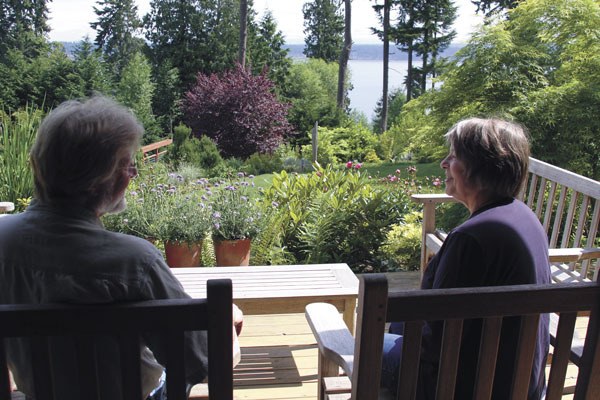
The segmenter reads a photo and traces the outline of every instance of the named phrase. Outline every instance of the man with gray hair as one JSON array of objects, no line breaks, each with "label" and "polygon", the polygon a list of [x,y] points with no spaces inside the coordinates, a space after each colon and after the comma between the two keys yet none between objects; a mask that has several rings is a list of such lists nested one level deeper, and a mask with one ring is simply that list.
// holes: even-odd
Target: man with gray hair
[{"label": "man with gray hair", "polygon": [[[34,172],[35,198],[25,212],[0,218],[0,304],[34,303],[104,303],[189,297],[170,271],[158,249],[144,239],[105,230],[100,220],[101,215],[122,211],[125,207],[125,191],[131,179],[137,175],[134,159],[144,129],[129,111],[106,97],[96,96],[84,101],[67,101],[51,111],[41,124],[31,152],[31,164]],[[142,344],[142,398],[164,399],[164,371],[160,362],[166,358],[166,349],[149,333]],[[98,344],[98,373],[102,381],[112,383],[101,388],[100,400],[121,400],[121,389],[117,383],[120,375],[119,355],[116,345],[108,341]],[[207,338],[205,332],[187,332],[186,337],[186,378],[188,386],[204,381],[207,375]],[[52,362],[56,373],[53,377],[59,399],[66,400],[77,399],[79,390],[73,355],[67,345]],[[29,396],[33,395],[32,375],[29,363],[30,349],[26,340],[13,339],[8,347],[9,367],[19,390]],[[155,321],[159,324],[169,321]]]}]

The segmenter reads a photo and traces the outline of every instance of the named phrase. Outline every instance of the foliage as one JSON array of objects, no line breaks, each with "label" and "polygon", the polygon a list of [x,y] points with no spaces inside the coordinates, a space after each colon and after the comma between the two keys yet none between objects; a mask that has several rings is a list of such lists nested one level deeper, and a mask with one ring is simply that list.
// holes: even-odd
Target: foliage
[{"label": "foliage", "polygon": [[418,159],[437,157],[444,153],[443,135],[457,120],[474,116],[500,116],[522,122],[530,130],[533,156],[554,164],[596,179],[600,176],[600,160],[597,156],[600,136],[600,122],[596,117],[600,104],[600,76],[594,72],[600,69],[600,30],[600,4],[592,0],[575,0],[567,2],[556,0],[532,0],[522,3],[510,12],[509,20],[499,20],[482,28],[456,56],[446,72],[439,79],[444,83],[438,91],[428,93],[403,107],[401,122],[394,127],[396,134],[396,145],[407,149],[417,155]]},{"label": "foliage", "polygon": [[328,63],[319,59],[310,59],[306,61],[294,63],[290,69],[290,74],[286,84],[282,91],[282,97],[291,104],[288,119],[293,126],[295,133],[291,144],[307,144],[306,136],[311,130],[316,122],[321,126],[333,127],[338,125],[342,119],[342,115],[337,108],[336,98],[337,94],[337,81],[338,67],[337,63]]},{"label": "foliage", "polygon": [[79,43],[74,52],[74,61],[76,73],[81,77],[83,85],[82,91],[84,96],[90,96],[96,92],[103,93],[109,93],[112,81],[109,75],[109,72],[104,62],[100,53],[95,50],[91,41],[87,37]]},{"label": "foliage", "polygon": [[421,226],[422,212],[414,211],[405,215],[404,219],[401,223],[393,225],[386,235],[385,241],[381,247],[382,259],[387,262],[386,266],[388,271],[402,270],[411,271],[419,270],[420,266],[421,230]]},{"label": "foliage", "polygon": [[122,70],[121,77],[117,87],[116,97],[122,104],[132,109],[132,110],[145,128],[144,144],[149,144],[158,141],[162,136],[152,112],[152,96],[156,87],[151,80],[151,69],[150,65],[144,56],[138,52],[132,56],[129,62]]},{"label": "foliage", "polygon": [[6,53],[9,49],[18,49],[23,52],[27,58],[36,56],[41,47],[44,47],[43,41],[39,40],[50,30],[47,23],[48,19],[48,9],[46,0],[39,1],[25,0],[27,1],[0,0],[0,10],[2,10],[2,16],[0,19],[0,61],[4,61]]},{"label": "foliage", "polygon": [[379,249],[392,225],[402,222],[403,215],[415,206],[409,199],[410,193],[417,190],[418,184],[414,179],[379,182],[371,179],[357,169],[336,170],[332,165],[323,168],[316,163],[314,172],[306,175],[287,174],[285,171],[274,175],[272,187],[265,190],[265,202],[272,201],[277,205],[277,212],[282,216],[279,221],[282,227],[281,240],[287,252],[299,263],[348,262],[354,271],[362,271],[385,270],[384,264],[378,257]]},{"label": "foliage", "polygon": [[[378,143],[378,138],[370,129],[363,125],[359,124],[348,123],[345,127],[331,128],[321,127],[318,131],[318,161],[324,165],[328,163],[340,164],[349,160],[353,160],[374,162],[379,161],[375,153],[375,149]],[[312,154],[312,145],[307,147],[302,151],[307,154]]]},{"label": "foliage", "polygon": [[279,171],[283,170],[283,162],[279,153],[275,152],[271,154],[265,154],[255,153],[250,156],[244,163],[243,169],[247,174],[257,175]]},{"label": "foliage", "polygon": [[306,2],[303,6],[305,45],[303,52],[308,58],[318,58],[328,62],[337,61],[341,51],[343,43],[344,19],[340,12],[340,0],[314,0],[310,2]]},{"label": "foliage", "polygon": [[19,199],[32,197],[34,190],[32,174],[29,163],[29,151],[34,142],[36,133],[42,117],[42,111],[34,107],[28,107],[10,115],[0,112],[0,172],[0,200],[13,202],[19,206]]},{"label": "foliage", "polygon": [[286,119],[288,105],[279,102],[272,91],[274,84],[263,74],[254,77],[249,71],[238,65],[235,69],[218,74],[207,75],[199,73],[195,85],[186,93],[183,103],[183,108],[186,120],[196,136],[205,135],[213,139],[224,156],[246,158],[256,152],[271,152],[276,149],[291,128]]},{"label": "foliage", "polygon": [[95,44],[103,53],[111,68],[111,71],[117,79],[121,79],[121,73],[126,66],[130,63],[133,57],[142,49],[143,41],[135,36],[141,30],[141,21],[137,14],[137,6],[133,0],[97,0],[98,7],[93,7],[94,11],[99,19],[89,25],[96,30]]},{"label": "foliage", "polygon": [[210,230],[210,219],[209,210],[205,195],[208,184],[207,180],[185,181],[181,175],[174,173],[167,174],[162,163],[152,163],[141,167],[138,178],[131,181],[126,193],[127,209],[120,214],[103,216],[103,221],[107,229],[135,235],[143,238],[184,242],[195,242],[204,239]]},{"label": "foliage", "polygon": [[255,178],[251,175],[247,176],[243,173],[238,173],[237,179],[231,179],[227,181],[222,180],[211,189],[212,236],[214,240],[225,240],[252,239],[256,237],[261,230],[263,214],[261,208],[253,194],[256,194],[249,189],[253,184],[252,179]]},{"label": "foliage", "polygon": [[[406,97],[402,89],[403,88],[395,88],[389,92],[388,97],[388,115],[387,113],[388,126],[391,126],[399,117],[403,106],[406,101]],[[383,98],[380,98],[376,105],[375,111],[375,116],[372,121],[372,125],[373,129],[376,133],[381,133],[381,126],[382,110]]]},{"label": "foliage", "polygon": [[277,90],[284,86],[292,61],[288,55],[289,49],[285,48],[285,39],[281,31],[277,29],[277,24],[271,12],[267,10],[258,24],[251,24],[249,35],[249,56],[247,62],[251,67],[254,74],[259,74],[267,67],[269,80],[273,81]]}]

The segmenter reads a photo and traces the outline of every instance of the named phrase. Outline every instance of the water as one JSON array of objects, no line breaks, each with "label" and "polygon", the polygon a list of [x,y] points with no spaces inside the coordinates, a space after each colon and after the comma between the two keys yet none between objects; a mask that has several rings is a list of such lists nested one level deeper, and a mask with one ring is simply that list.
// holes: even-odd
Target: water
[{"label": "water", "polygon": [[[350,103],[350,107],[365,114],[370,121],[374,115],[374,110],[378,101],[381,99],[383,87],[383,60],[349,60],[349,66],[353,88],[349,93]],[[403,83],[406,74],[408,63],[406,60],[389,62],[389,92],[396,88],[403,87]]]}]

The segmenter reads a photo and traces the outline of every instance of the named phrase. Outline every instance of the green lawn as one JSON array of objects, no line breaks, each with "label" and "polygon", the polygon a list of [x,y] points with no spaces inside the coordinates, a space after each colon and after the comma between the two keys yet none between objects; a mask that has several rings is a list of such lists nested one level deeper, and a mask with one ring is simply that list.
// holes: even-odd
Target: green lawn
[{"label": "green lawn", "polygon": [[384,177],[390,175],[394,175],[397,169],[401,169],[401,176],[406,176],[408,167],[412,166],[416,166],[417,170],[417,177],[421,178],[426,176],[433,177],[440,177],[444,174],[438,162],[427,163],[423,164],[417,164],[409,162],[402,162],[400,163],[389,163],[365,164],[361,170],[367,172],[374,177]]}]

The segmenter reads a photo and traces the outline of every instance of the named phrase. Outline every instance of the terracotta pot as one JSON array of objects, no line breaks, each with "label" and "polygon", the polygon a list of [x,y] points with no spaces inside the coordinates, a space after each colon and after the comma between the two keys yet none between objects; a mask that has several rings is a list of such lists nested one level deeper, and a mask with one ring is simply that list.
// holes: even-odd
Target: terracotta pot
[{"label": "terracotta pot", "polygon": [[199,267],[201,264],[201,259],[202,241],[193,243],[170,241],[165,241],[164,244],[167,264],[172,268],[181,267]]},{"label": "terracotta pot", "polygon": [[217,266],[248,266],[250,257],[251,243],[251,239],[241,239],[239,240],[214,240],[214,245],[216,261]]}]

